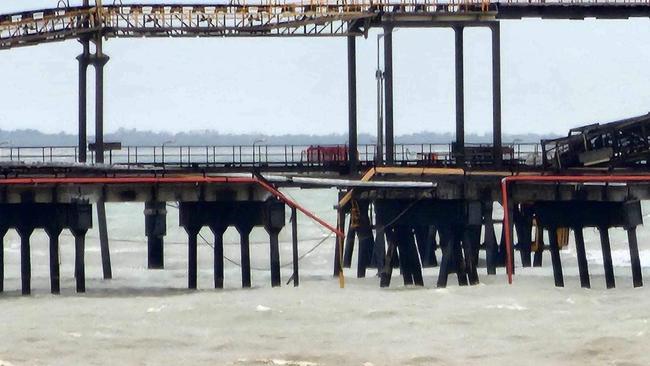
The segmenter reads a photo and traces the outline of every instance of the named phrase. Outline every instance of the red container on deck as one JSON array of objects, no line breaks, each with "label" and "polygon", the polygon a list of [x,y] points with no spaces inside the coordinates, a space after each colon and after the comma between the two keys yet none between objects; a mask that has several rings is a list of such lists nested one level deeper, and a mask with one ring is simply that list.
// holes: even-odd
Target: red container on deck
[{"label": "red container on deck", "polygon": [[344,162],[348,160],[348,147],[345,145],[325,146],[317,145],[316,146],[312,145],[305,151],[308,162],[318,163],[327,162]]}]

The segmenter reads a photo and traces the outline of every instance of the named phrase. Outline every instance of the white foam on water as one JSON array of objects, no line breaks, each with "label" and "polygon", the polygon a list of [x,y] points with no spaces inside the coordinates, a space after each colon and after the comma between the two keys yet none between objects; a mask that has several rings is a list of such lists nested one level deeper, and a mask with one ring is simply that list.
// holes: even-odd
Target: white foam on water
[{"label": "white foam on water", "polygon": [[[178,225],[178,211],[169,207],[164,270],[148,271],[142,203],[107,204],[109,238],[135,238],[128,241],[111,240],[114,280],[103,281],[96,227],[90,231],[86,258],[87,294],[78,296],[74,290],[74,244],[70,235],[61,235],[61,296],[50,296],[48,256],[33,256],[32,277],[34,297],[20,297],[20,274],[19,237],[11,230],[5,243],[15,243],[15,250],[5,252],[5,293],[0,296],[0,360],[0,366],[26,365],[165,364],[178,360],[194,366],[233,365],[252,366],[275,365],[295,366],[332,365],[380,366],[391,365],[478,365],[495,366],[513,362],[580,365],[612,364],[613,360],[623,360],[629,364],[650,365],[650,354],[646,351],[650,333],[650,286],[634,289],[624,270],[617,270],[617,289],[606,290],[596,261],[600,255],[600,243],[596,231],[584,230],[592,274],[592,290],[580,289],[575,250],[561,251],[566,287],[560,291],[554,287],[549,252],[544,252],[544,268],[517,268],[514,284],[508,287],[502,268],[496,276],[486,276],[484,267],[479,268],[480,286],[459,287],[454,275],[450,277],[447,289],[436,289],[438,268],[423,268],[425,289],[402,286],[398,270],[394,270],[391,289],[380,289],[373,269],[364,280],[355,278],[356,262],[346,271],[346,289],[340,289],[337,280],[332,278],[332,263],[335,244],[333,236],[300,262],[300,288],[285,285],[292,272],[291,266],[282,268],[282,288],[271,288],[269,271],[252,271],[252,290],[241,290],[241,267],[225,262],[225,290],[213,290],[213,249],[201,241],[198,250],[198,291],[187,291],[187,234]],[[336,223],[336,212],[331,208],[338,192],[326,190],[291,190],[291,195],[329,223]],[[304,215],[299,215],[299,254],[307,253],[326,234]],[[268,233],[255,229],[252,234],[251,258],[251,264],[265,269],[269,266]],[[625,233],[612,231],[612,245],[618,265],[629,263]],[[645,278],[649,278],[650,228],[637,229]],[[231,228],[225,234],[225,255],[240,262],[239,235]],[[280,258],[282,264],[291,262],[291,231],[289,225],[280,232]],[[47,252],[47,239],[36,235],[32,244]],[[208,231],[205,239],[213,240]]]},{"label": "white foam on water", "polygon": [[[612,249],[611,252],[613,265],[617,267],[629,267],[631,262],[630,258],[630,254],[628,249]],[[589,249],[591,250],[586,250],[586,254],[588,262],[603,265],[603,260],[602,251],[598,249]],[[640,262],[642,267],[650,267],[650,250],[639,250],[639,256]]]},{"label": "white foam on water", "polygon": [[165,307],[166,309],[166,305],[162,305],[158,307],[150,307],[145,311],[148,313],[157,313],[161,312]]},{"label": "white foam on water", "polygon": [[255,310],[258,312],[270,312],[272,309],[269,307],[262,305],[257,305]]},{"label": "white foam on water", "polygon": [[513,304],[502,304],[488,305],[484,307],[487,309],[502,309],[507,310],[522,311],[527,310],[527,308],[516,303],[511,303]]}]

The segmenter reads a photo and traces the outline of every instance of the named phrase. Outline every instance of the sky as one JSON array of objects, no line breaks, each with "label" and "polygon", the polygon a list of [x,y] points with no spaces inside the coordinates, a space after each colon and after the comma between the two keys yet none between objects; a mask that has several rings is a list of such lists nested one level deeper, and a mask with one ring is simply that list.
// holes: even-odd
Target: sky
[{"label": "sky", "polygon": [[[210,129],[225,133],[310,134],[343,133],[347,132],[347,51],[345,38],[310,39],[238,38],[206,39],[110,39],[104,43],[105,51],[111,58],[105,69],[105,130],[109,132],[122,128],[173,132]],[[650,19],[626,20],[522,20],[501,22],[502,96],[503,130],[509,133],[567,133],[569,128],[595,122],[604,122],[650,112]],[[78,65],[75,57],[82,51],[79,42],[67,41],[57,43],[0,51],[0,129],[32,128],[47,132],[77,132]],[[395,133],[399,135],[423,131],[450,132],[455,129],[453,33],[451,29],[399,29],[393,36],[394,59]],[[491,129],[492,104],[490,31],[486,28],[471,28],[465,30],[465,119],[467,132],[486,133]],[[372,31],[367,39],[357,39],[357,78],[359,131],[374,134],[376,127],[376,31]],[[57,0],[1,0],[0,13],[44,7],[56,7]],[[94,71],[89,68],[89,134],[93,134]]]}]

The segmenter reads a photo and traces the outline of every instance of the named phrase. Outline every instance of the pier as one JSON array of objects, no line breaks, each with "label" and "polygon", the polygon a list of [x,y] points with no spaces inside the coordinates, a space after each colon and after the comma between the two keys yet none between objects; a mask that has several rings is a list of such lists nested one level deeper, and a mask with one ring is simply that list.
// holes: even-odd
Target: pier
[{"label": "pier", "polygon": [[[481,276],[505,270],[511,283],[517,252],[522,268],[542,265],[542,252],[550,252],[555,286],[565,286],[559,251],[568,244],[568,232],[574,233],[582,288],[591,286],[582,233],[587,226],[599,229],[607,288],[616,287],[608,229],[621,227],[627,231],[634,287],[643,285],[636,228],[643,223],[640,201],[650,199],[649,145],[645,127],[650,117],[642,116],[608,125],[583,144],[571,140],[512,145],[502,141],[500,35],[500,21],[527,18],[562,19],[650,17],[650,2],[515,2],[338,2],[170,5],[109,5],[85,0],[83,5],[0,14],[0,48],[8,52],[14,48],[71,40],[80,41],[77,146],[0,146],[0,239],[11,229],[20,235],[22,294],[31,294],[30,236],[35,229],[44,229],[49,237],[51,293],[60,293],[59,235],[68,229],[75,237],[75,290],[85,292],[85,234],[95,224],[99,227],[104,279],[112,278],[109,237],[106,226],[105,202],[142,202],[150,269],[165,269],[166,203],[177,202],[180,214],[179,225],[187,232],[187,288],[197,289],[197,235],[202,228],[209,227],[214,237],[214,288],[224,288],[223,232],[233,226],[240,235],[242,288],[251,287],[250,231],[261,226],[268,234],[271,287],[282,285],[277,235],[291,223],[294,286],[299,285],[297,218],[303,214],[332,233],[335,250],[333,274],[344,284],[345,271],[357,256],[356,276],[360,278],[378,274],[378,286],[387,287],[395,280],[394,269],[398,267],[404,285],[425,286],[423,271],[436,266],[438,273],[436,287],[446,287],[452,274],[460,286],[479,284]],[[105,64],[118,61],[120,56],[103,53],[103,42],[133,37],[336,37],[345,38],[348,76],[348,142],[335,146],[127,146],[104,140],[103,84]],[[449,144],[395,144],[392,32],[399,28],[426,28],[443,27],[454,29],[455,61],[455,141]],[[466,27],[485,27],[491,30],[492,102],[492,143],[484,145],[465,143],[463,33]],[[378,127],[383,139],[374,145],[361,145],[357,140],[356,43],[373,28],[384,29],[383,101],[386,123]],[[338,188],[337,223],[327,223],[281,192],[283,187]],[[92,66],[95,72],[95,141],[88,143],[87,70]],[[0,249],[0,291],[3,287],[4,269]],[[504,218],[495,220],[493,210],[500,205]],[[585,141],[594,127],[580,130]],[[98,212],[98,222],[92,223],[92,209]],[[604,132],[618,137],[599,140]],[[634,126],[621,137],[622,126]]]}]

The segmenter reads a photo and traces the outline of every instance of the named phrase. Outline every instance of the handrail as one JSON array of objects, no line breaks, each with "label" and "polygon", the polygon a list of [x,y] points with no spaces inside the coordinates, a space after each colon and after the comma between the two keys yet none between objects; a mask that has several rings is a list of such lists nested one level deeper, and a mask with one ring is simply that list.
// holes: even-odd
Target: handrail
[{"label": "handrail", "polygon": [[[347,145],[342,144],[334,145],[325,144],[317,145],[290,145],[273,144],[269,145],[256,145],[254,152],[252,145],[172,145],[122,146],[121,150],[106,151],[107,163],[131,166],[153,165],[158,166],[190,166],[194,164],[201,166],[211,166],[229,164],[240,166],[256,165],[301,164],[307,166],[320,166],[324,165],[347,164],[347,154],[334,153],[328,155],[325,151],[314,154],[304,154],[309,147],[322,148],[337,147],[347,150]],[[8,146],[0,146],[0,162],[7,161],[34,163],[67,162],[76,162],[78,158],[77,146],[64,145],[58,146]],[[427,166],[452,165],[454,159],[449,143],[405,143],[396,145],[394,161]],[[503,144],[508,150],[504,152],[504,160],[514,162],[519,165],[527,159],[531,160],[531,165],[541,165],[540,147],[535,143]],[[377,160],[375,144],[359,144],[357,149],[359,161],[374,165]],[[487,156],[482,148],[476,153],[465,153],[469,164],[485,165],[491,162],[491,152]],[[488,143],[465,144],[468,149],[479,146],[484,148],[490,146]],[[93,164],[94,156],[91,150],[88,162]]]}]

